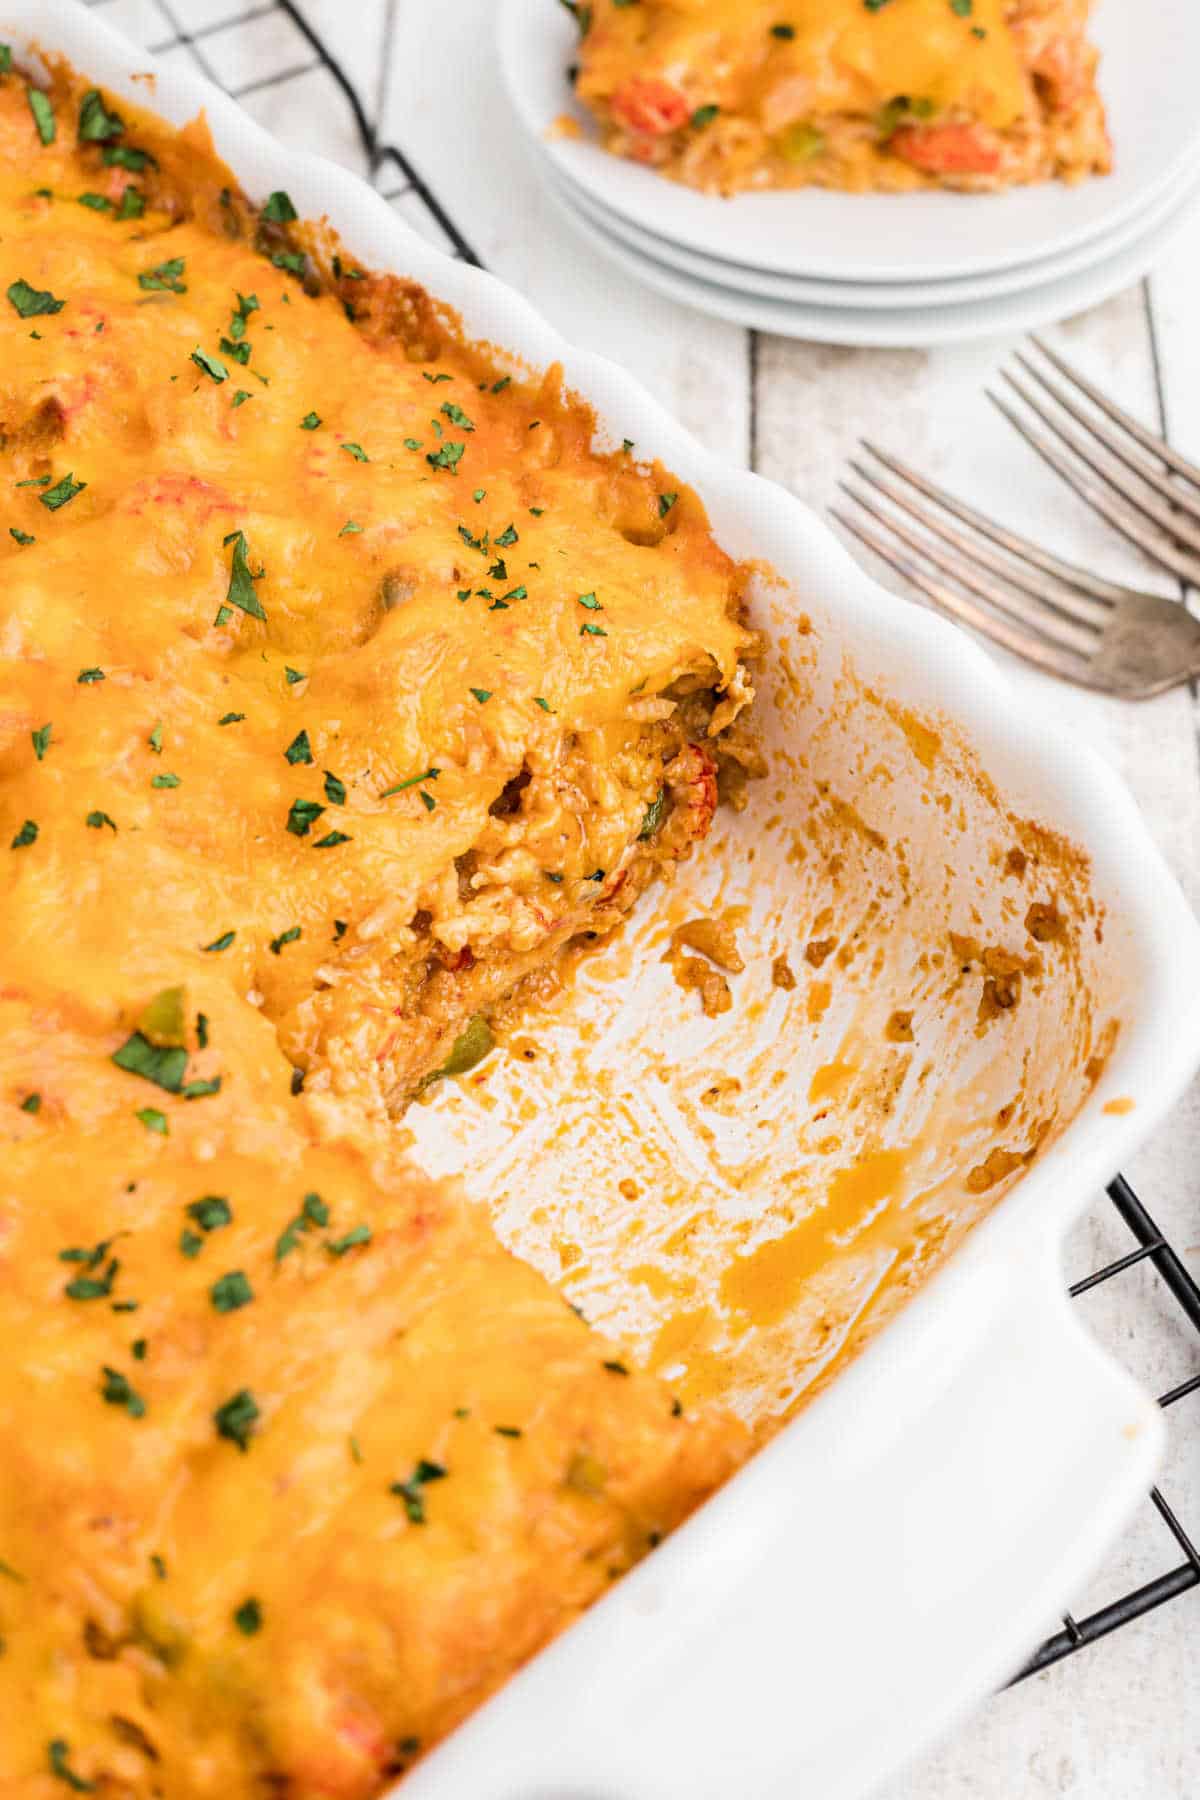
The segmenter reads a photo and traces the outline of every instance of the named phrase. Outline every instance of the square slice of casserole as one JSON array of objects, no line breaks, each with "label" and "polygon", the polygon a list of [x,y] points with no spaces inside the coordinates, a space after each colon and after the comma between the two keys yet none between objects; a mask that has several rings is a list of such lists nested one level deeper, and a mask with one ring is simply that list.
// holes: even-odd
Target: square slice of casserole
[{"label": "square slice of casserole", "polygon": [[0,1213],[0,1795],[27,1800],[69,1787],[122,1800],[374,1796],[688,1512],[746,1453],[742,1428],[716,1413],[692,1418],[495,1241],[485,1218],[403,1162],[388,1119],[433,1077],[464,1072],[489,1050],[494,1011],[552,973],[565,948],[609,933],[650,878],[705,836],[723,768],[734,784],[754,755],[737,734],[749,687],[741,571],[716,547],[698,499],[627,447],[597,451],[594,418],[547,376],[508,375],[414,284],[365,270],[278,191],[253,207],[214,156],[202,123],[176,134],[59,70],[42,85],[0,60],[0,478],[7,498],[0,681],[3,1197]]},{"label": "square slice of casserole", "polygon": [[634,0],[598,0],[574,9],[582,30],[576,92],[598,118],[607,148],[712,194],[813,185],[852,190],[939,187],[988,191],[1057,177],[1071,181],[1109,169],[1110,155],[1102,104],[1095,86],[1097,57],[1085,34],[1090,0]]}]

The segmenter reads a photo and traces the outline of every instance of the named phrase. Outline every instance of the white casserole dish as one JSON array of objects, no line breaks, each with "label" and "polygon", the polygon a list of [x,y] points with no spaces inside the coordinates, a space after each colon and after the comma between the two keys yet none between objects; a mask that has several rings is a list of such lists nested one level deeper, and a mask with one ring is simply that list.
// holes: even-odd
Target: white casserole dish
[{"label": "white casserole dish", "polygon": [[[1200,931],[1122,786],[1097,758],[1036,718],[1017,714],[1011,690],[971,640],[868,581],[814,515],[783,491],[711,458],[618,368],[569,347],[501,283],[433,251],[356,177],[278,146],[211,85],[172,67],[140,82],[151,60],[70,0],[0,0],[0,40],[59,52],[102,84],[180,124],[204,108],[218,148],[253,197],[286,187],[303,217],[327,215],[359,259],[415,277],[460,311],[467,330],[538,366],[557,361],[618,439],[626,434],[700,490],[725,549],[770,565],[790,592],[759,582],[756,604],[796,654],[798,671],[769,668],[763,718],[779,759],[805,729],[804,755],[776,762],[776,777],[685,879],[684,898],[812,907],[811,874],[774,851],[812,806],[813,782],[831,780],[868,821],[886,794],[898,847],[914,846],[916,897],[934,908],[928,937],[911,903],[854,1005],[954,922],[936,911],[974,889],[981,930],[994,924],[987,821],[1031,816],[1089,852],[1092,891],[1107,911],[1103,945],[1088,939],[1071,996],[1093,989],[1123,1028],[1094,1090],[1006,1196],[860,1357],[688,1524],[407,1778],[404,1800],[711,1800],[728,1795],[859,1796],[1011,1670],[1093,1565],[1148,1486],[1163,1437],[1159,1411],[1077,1325],[1061,1286],[1058,1247],[1071,1221],[1175,1100],[1200,1059]],[[1020,1064],[1044,1100],[1061,1061],[1064,1110],[1079,1102],[1080,1077],[1055,997],[1023,1004],[1011,1050],[967,1068],[975,1039],[959,1001],[933,1008],[929,1062],[954,1108],[973,1082],[998,1094]],[[784,1014],[770,1015],[776,1058],[766,1071],[748,1066],[757,1034],[688,1016],[675,1035],[657,1025],[674,1065],[744,1067],[749,1082],[782,1072],[769,1125],[794,1124],[817,1053]],[[519,1070],[482,1109],[468,1093],[444,1096],[415,1122],[423,1158],[468,1172],[494,1155],[494,1122],[522,1116]],[[647,1053],[645,1023],[672,990],[656,962],[612,1010],[612,984],[583,985],[580,1006],[612,1027],[588,1052],[618,1078],[630,1059]],[[892,728],[870,689],[942,731],[961,833],[947,809],[931,831],[929,794],[911,765],[912,729]],[[738,1123],[722,1119],[710,1147],[714,1168],[737,1152]],[[505,1233],[540,1261],[546,1246],[510,1217]],[[535,1145],[539,1180],[554,1187],[554,1155]],[[601,1130],[590,1154],[602,1162],[616,1143]],[[769,1181],[749,1197],[765,1213],[774,1203]],[[970,785],[972,756],[995,786]],[[755,945],[769,921],[746,922]]]}]

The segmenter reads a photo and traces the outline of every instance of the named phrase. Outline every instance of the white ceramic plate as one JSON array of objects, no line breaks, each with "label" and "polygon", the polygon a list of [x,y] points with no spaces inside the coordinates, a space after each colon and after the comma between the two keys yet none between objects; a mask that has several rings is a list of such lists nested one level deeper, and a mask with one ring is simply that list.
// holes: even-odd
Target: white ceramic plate
[{"label": "white ceramic plate", "polygon": [[565,72],[578,46],[576,28],[568,12],[552,0],[503,0],[499,15],[499,50],[503,76],[521,122],[557,165],[595,199],[655,233],[709,257],[788,275],[860,282],[951,279],[1001,269],[1073,248],[1143,212],[1200,152],[1200,112],[1194,86],[1200,63],[1200,7],[1195,0],[1159,0],[1148,12],[1126,0],[1099,0],[1090,29],[1103,54],[1101,81],[1115,147],[1114,174],[1072,187],[1052,182],[985,197],[922,191],[905,195],[851,195],[814,190],[741,195],[731,200],[700,194],[602,150],[590,137],[546,136],[555,119],[571,114],[588,129],[587,115],[575,100]]},{"label": "white ceramic plate", "polygon": [[794,304],[879,311],[984,302],[1029,290],[1033,286],[1081,273],[1130,246],[1174,212],[1188,195],[1200,186],[1200,163],[1187,166],[1143,213],[1133,214],[1117,227],[1055,256],[1041,258],[1035,263],[952,280],[920,283],[836,282],[781,275],[711,259],[656,235],[603,205],[556,167],[552,174],[564,196],[597,227],[629,247],[682,274],[770,299]]},{"label": "white ceramic plate", "polygon": [[[628,435],[701,493],[721,544],[778,571],[779,630],[802,621],[832,679],[849,664],[897,704],[962,732],[1008,804],[1085,846],[1108,928],[1093,949],[1121,986],[1124,1027],[1100,1084],[1070,1124],[861,1357],[708,1504],[405,1779],[402,1800],[713,1800],[738,1792],[763,1800],[855,1800],[1010,1671],[1141,1501],[1164,1436],[1160,1410],[1086,1333],[1060,1283],[1061,1238],[1097,1190],[1153,1130],[1200,1062],[1200,930],[1124,788],[1107,764],[1022,698],[967,635],[877,586],[800,501],[704,450],[619,367],[570,346],[502,283],[429,247],[364,183],[329,163],[279,146],[216,88],[168,61],[146,85],[148,56],[70,0],[0,0],[0,37],[21,52],[34,43],[60,53],[125,99],[182,123],[204,109],[218,150],[253,197],[286,187],[304,217],[328,215],[357,259],[416,278],[458,311],[469,334],[507,348],[517,368],[561,364],[567,385],[592,402],[604,442]],[[527,1192],[546,1185],[544,1157],[528,1171]],[[1113,1095],[1133,1097],[1134,1109],[1105,1110]],[[977,893],[1001,903],[990,871]]]},{"label": "white ceramic plate", "polygon": [[573,193],[546,167],[545,188],[562,215],[597,251],[629,276],[678,301],[734,323],[773,334],[836,345],[905,348],[974,341],[1031,330],[1096,305],[1145,276],[1197,204],[1197,186],[1191,183],[1174,207],[1122,249],[1068,277],[1039,283],[999,298],[956,305],[898,307],[886,310],[853,306],[826,306],[773,299],[681,272],[621,241],[581,210]]}]

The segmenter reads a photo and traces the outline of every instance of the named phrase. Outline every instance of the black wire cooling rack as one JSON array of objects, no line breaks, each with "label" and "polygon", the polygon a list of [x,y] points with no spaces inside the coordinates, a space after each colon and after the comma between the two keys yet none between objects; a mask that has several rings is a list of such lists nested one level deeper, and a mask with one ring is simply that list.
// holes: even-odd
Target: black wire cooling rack
[{"label": "black wire cooling rack", "polygon": [[[270,0],[220,11],[220,0],[87,0],[87,4],[136,37],[154,54],[186,56],[200,72],[240,100],[315,78],[332,87],[349,112],[366,173],[382,195],[438,244],[466,262],[481,263],[469,239],[446,210],[430,182],[399,145],[383,140],[342,60],[329,47],[295,0]],[[1016,1683],[1200,1586],[1200,1552],[1159,1487],[1148,1497],[1170,1537],[1163,1557],[1182,1560],[1079,1620],[1065,1614],[1062,1629],[1047,1639],[1013,1679]],[[1131,1249],[1070,1287],[1076,1298],[1148,1262],[1196,1338],[1197,1372],[1158,1397],[1164,1409],[1200,1392],[1200,1289],[1129,1184],[1118,1176],[1106,1193],[1134,1242]],[[212,51],[225,34],[271,24],[269,66],[244,83],[224,78]],[[387,0],[389,17],[396,0]]]}]

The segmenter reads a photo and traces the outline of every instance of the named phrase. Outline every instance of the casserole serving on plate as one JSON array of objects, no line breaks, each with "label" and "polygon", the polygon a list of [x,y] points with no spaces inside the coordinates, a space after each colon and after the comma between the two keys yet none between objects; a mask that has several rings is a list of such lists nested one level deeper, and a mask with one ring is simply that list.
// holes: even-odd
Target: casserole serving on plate
[{"label": "casserole serving on plate", "polygon": [[1095,85],[1096,56],[1085,36],[1089,0],[794,0],[790,5],[723,0],[599,0],[574,7],[581,31],[576,91],[600,122],[606,147],[707,192],[730,194],[740,190],[814,185],[854,190],[905,190],[923,185],[993,192],[1020,183],[1104,173],[1111,163],[1102,107]]},{"label": "casserole serving on plate", "polygon": [[[12,1358],[31,1373],[5,1401],[5,1491],[21,1562],[2,1595],[11,1666],[22,1671],[5,1743],[25,1757],[13,1793],[114,1776],[136,1794],[243,1786],[257,1772],[283,1793],[373,1792],[423,1747],[409,1743],[404,1708],[427,1706],[433,1734],[497,1679],[743,1454],[740,1413],[767,1435],[804,1391],[780,1393],[780,1370],[828,1372],[804,1327],[828,1321],[848,1351],[874,1296],[892,1326],[689,1524],[407,1778],[410,1790],[476,1795],[716,1792],[738,1770],[754,1792],[805,1779],[834,1795],[856,1789],[1017,1655],[1135,1498],[1155,1445],[1155,1414],[1084,1340],[1056,1294],[1055,1235],[1186,1078],[1196,1037],[1179,995],[1191,987],[1197,937],[1125,798],[1107,774],[1036,726],[1014,726],[1006,695],[977,654],[932,622],[884,603],[800,507],[695,448],[618,373],[561,346],[513,296],[422,247],[354,182],[306,158],[288,158],[203,85],[164,74],[154,106],[176,124],[205,106],[221,153],[269,215],[331,216],[354,269],[427,282],[460,309],[467,338],[507,346],[514,401],[525,369],[564,361],[568,388],[596,405],[596,471],[602,489],[632,436],[640,455],[661,451],[682,485],[642,465],[632,482],[650,500],[616,553],[670,551],[662,521],[703,491],[722,552],[702,566],[758,561],[744,592],[755,627],[771,632],[762,733],[770,769],[676,886],[681,944],[730,956],[694,918],[723,916],[748,967],[729,1012],[708,1019],[632,932],[638,980],[579,978],[591,1094],[557,1086],[562,1016],[410,1122],[422,1162],[458,1166],[510,1238],[503,1207],[522,1198],[530,1233],[554,1229],[573,1200],[580,1239],[644,1193],[626,1089],[680,1071],[695,1109],[683,1121],[728,1184],[709,1222],[688,1218],[694,1254],[656,1241],[656,1285],[624,1281],[632,1243],[620,1230],[607,1285],[594,1270],[584,1312],[609,1319],[634,1354],[606,1348],[447,1198],[402,1164],[375,1116],[393,1089],[319,1083],[294,1094],[257,964],[231,978],[212,937],[188,930],[186,982],[160,971],[168,934],[148,911],[120,961],[80,957],[78,990],[54,1010],[33,957],[13,967],[14,1005],[31,1009],[15,1127],[45,1127],[35,1267],[7,1259],[24,1324]],[[178,542],[153,514],[133,588],[176,599],[172,633],[125,692],[149,699],[152,685],[218,655],[235,672],[223,606],[246,613],[264,719],[326,663],[272,686],[270,583],[311,528],[314,585],[325,555],[318,500],[275,519],[264,504],[276,465],[244,477],[259,497],[262,530],[216,516]],[[27,570],[49,534],[18,525],[27,639],[62,683],[63,736],[49,711],[14,734],[14,779],[48,805],[79,780],[111,782],[133,810],[207,778],[167,756],[252,721],[192,718],[194,675],[176,683],[173,713],[91,760],[73,703],[118,685],[103,661],[46,655],[47,633],[128,632],[132,596],[55,606]],[[255,256],[255,285],[231,286],[180,359],[161,369],[172,456],[228,417],[198,410],[190,441],[178,372],[201,410],[268,367],[268,333],[355,324],[287,266],[320,240],[266,233],[260,248],[223,240],[216,268]],[[336,763],[331,723],[264,740],[225,803],[234,817],[264,801],[234,879],[253,874],[260,831],[327,869],[347,845],[358,767]],[[34,42],[60,50],[99,88],[96,129],[144,99],[143,59],[64,4],[3,13],[19,62]],[[118,932],[71,884],[91,879],[83,854],[29,875],[40,847],[61,856],[36,817],[9,852],[34,931],[56,908],[68,940]],[[852,1552],[886,1579],[870,1647],[847,1643],[829,1586]],[[123,159],[142,145],[108,129],[86,136],[114,188],[82,208],[127,232]],[[51,526],[106,481],[68,463],[72,414],[54,422]],[[606,586],[570,578],[562,666],[605,623]],[[387,771],[416,824],[438,821],[443,764]],[[463,505],[470,435],[431,381],[430,428],[466,443],[459,473],[425,463],[434,497],[452,484]],[[264,430],[306,446],[346,426],[317,394]],[[10,273],[47,309],[20,320],[44,343],[72,297],[29,271]],[[653,842],[660,782],[618,808],[626,844]],[[82,793],[80,839],[122,849],[124,820]],[[910,1299],[941,1248],[1026,1173],[938,1276]],[[103,1186],[107,1217],[42,1243],[59,1215],[77,1220],[80,1197]],[[431,684],[454,646],[487,642],[426,624]],[[378,707],[383,736],[404,697],[349,695],[338,720]],[[818,1266],[839,1274],[816,1319],[795,1317]],[[279,919],[258,961],[270,971],[304,940]],[[372,623],[401,634],[414,591],[381,608],[371,583]],[[208,610],[193,620],[181,576],[201,554]],[[218,883],[193,843],[180,903]],[[780,1686],[804,1689],[807,1715],[785,1741]],[[496,415],[475,396],[453,402],[482,438]],[[278,623],[294,629],[308,590],[299,572]],[[353,662],[355,618],[336,614],[341,669]],[[631,1469],[642,1490],[631,1509],[605,1491]],[[694,1079],[724,1063],[745,1101]],[[449,1390],[468,1372],[478,1396],[463,1420]],[[729,1180],[742,1131],[766,1148]],[[838,1200],[828,1245],[810,1187]],[[172,833],[150,812],[134,812],[145,845]],[[332,470],[366,471],[366,433]],[[743,630],[720,606],[704,616],[717,636]],[[522,1249],[581,1268],[547,1237]],[[463,1061],[431,1039],[424,1071]],[[67,1428],[38,1432],[38,1392]],[[1103,1501],[1079,1531],[1079,1483]],[[479,620],[492,600],[444,594]],[[689,1310],[670,1292],[680,1277],[698,1282]],[[169,1553],[145,1541],[153,1526],[173,1529]],[[108,1486],[89,1489],[104,1439]],[[607,1433],[574,1464],[579,1432]],[[635,1285],[656,1304],[624,1317]],[[311,879],[312,915],[335,873]],[[646,1196],[647,1233],[667,1179]],[[246,1362],[273,1372],[261,1396]],[[687,1314],[690,1329],[672,1339],[662,1325]]]}]

